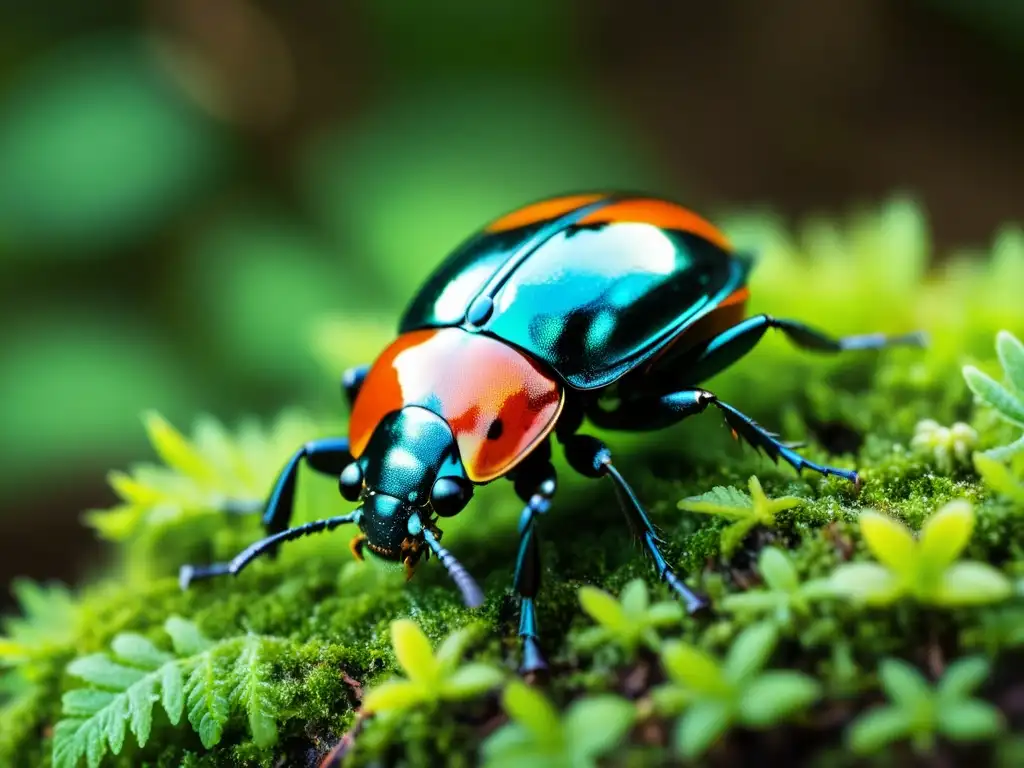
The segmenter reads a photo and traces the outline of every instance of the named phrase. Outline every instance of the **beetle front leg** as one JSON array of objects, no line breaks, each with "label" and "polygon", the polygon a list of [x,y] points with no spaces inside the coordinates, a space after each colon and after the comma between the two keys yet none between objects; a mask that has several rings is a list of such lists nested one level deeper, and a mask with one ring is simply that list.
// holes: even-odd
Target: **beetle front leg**
[{"label": "beetle front leg", "polygon": [[518,477],[516,484],[517,493],[528,503],[521,515],[518,528],[520,538],[514,578],[514,587],[520,597],[520,612],[519,633],[523,646],[523,655],[520,673],[525,674],[545,670],[548,666],[540,647],[535,602],[541,583],[541,563],[536,528],[537,517],[548,512],[556,486],[555,468],[548,462],[533,467]]},{"label": "beetle front leg", "polygon": [[341,382],[342,389],[350,410],[354,407],[355,401],[367,374],[369,370],[369,365],[354,366],[344,371]]},{"label": "beetle front leg", "polygon": [[[267,533],[272,536],[287,530],[293,513],[295,487],[300,463],[304,461],[313,469],[322,474],[338,477],[345,466],[352,461],[348,438],[334,437],[311,441],[298,450],[284,467],[266,503],[238,502],[251,505],[245,509],[235,509],[230,507],[224,511],[237,512],[255,512],[263,509],[262,523]],[[228,573],[228,564],[214,564],[206,566],[183,565],[179,577],[185,587],[192,581]],[[276,545],[269,548],[268,553],[273,555]]]},{"label": "beetle front leg", "polygon": [[632,489],[611,461],[611,453],[605,444],[597,438],[585,435],[574,435],[563,441],[568,462],[579,474],[592,478],[610,477],[614,482],[621,506],[631,527],[639,533],[644,545],[654,561],[658,574],[684,603],[688,612],[694,614],[708,607],[707,600],[688,588],[669,566],[659,547],[663,542]]}]

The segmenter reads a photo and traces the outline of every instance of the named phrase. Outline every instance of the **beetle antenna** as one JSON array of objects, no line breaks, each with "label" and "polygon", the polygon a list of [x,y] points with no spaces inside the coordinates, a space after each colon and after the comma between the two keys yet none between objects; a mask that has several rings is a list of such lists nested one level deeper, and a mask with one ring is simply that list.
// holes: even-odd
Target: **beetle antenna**
[{"label": "beetle antenna", "polygon": [[444,548],[430,530],[424,528],[422,533],[427,544],[446,569],[460,591],[467,607],[476,608],[482,605],[484,597],[482,591],[470,574],[449,551]]}]

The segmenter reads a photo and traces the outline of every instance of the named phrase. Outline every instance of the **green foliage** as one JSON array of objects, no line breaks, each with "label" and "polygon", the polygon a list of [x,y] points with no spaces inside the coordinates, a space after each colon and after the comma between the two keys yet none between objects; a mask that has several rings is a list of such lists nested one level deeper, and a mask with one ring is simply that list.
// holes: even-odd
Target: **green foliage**
[{"label": "green foliage", "polygon": [[596,768],[599,758],[608,754],[618,746],[635,721],[636,709],[631,703],[612,695],[594,695],[574,701],[561,715],[542,694],[515,679],[506,686],[502,699],[503,707],[512,721],[495,732],[483,743],[484,765],[490,768]]},{"label": "green foliage", "polygon": [[0,638],[0,667],[17,666],[52,655],[55,650],[65,648],[73,637],[78,611],[71,592],[66,586],[59,584],[42,585],[27,579],[16,579],[11,586],[22,613],[22,617],[5,617],[0,624],[4,633]]},{"label": "green foliage", "polygon": [[814,579],[802,583],[790,557],[779,548],[770,546],[762,549],[758,559],[758,569],[767,589],[752,589],[745,592],[730,594],[721,600],[719,606],[722,610],[733,613],[755,615],[768,613],[780,626],[789,626],[796,617],[807,617],[810,613],[810,606],[813,601],[833,596],[827,579]]},{"label": "green foliage", "polygon": [[1010,499],[1018,509],[1024,509],[1024,484],[1015,478],[1009,466],[988,454],[983,452],[976,452],[973,456],[973,462],[976,470],[987,486],[998,493]]},{"label": "green foliage", "polygon": [[[953,257],[925,281],[929,234],[917,209],[904,199],[844,222],[821,221],[793,235],[762,220],[728,229],[739,247],[754,246],[763,254],[753,277],[751,310],[798,318],[838,333],[929,331],[931,348],[829,356],[806,355],[770,333],[747,360],[715,377],[714,391],[787,437],[808,443],[800,452],[814,461],[857,468],[865,482],[859,494],[845,481],[774,466],[755,452],[736,450],[716,418],[692,419],[681,431],[614,435],[621,466],[665,538],[665,556],[682,576],[698,576],[716,609],[708,619],[675,621],[640,631],[639,587],[620,587],[652,573],[639,548],[627,545],[612,490],[561,471],[557,512],[544,519],[539,626],[552,671],[546,711],[531,702],[484,750],[484,758],[554,765],[599,761],[641,765],[672,760],[656,740],[673,725],[691,751],[720,738],[723,755],[773,762],[782,743],[819,762],[836,749],[837,713],[848,720],[871,705],[873,671],[885,657],[955,661],[981,649],[1005,669],[980,696],[1001,703],[1019,682],[1013,661],[1022,643],[1021,590],[1010,596],[1006,577],[1021,582],[1020,467],[976,451],[973,466],[946,467],[913,449],[914,425],[970,423],[981,447],[1011,443],[1020,430],[985,407],[968,412],[970,392],[959,374],[964,361],[985,361],[997,331],[1019,321],[1019,285],[1024,284],[1024,239],[1012,228],[998,235],[988,265]],[[152,418],[158,460],[113,476],[125,492],[118,508],[90,516],[126,569],[100,567],[75,594],[42,592],[29,617],[5,621],[4,660],[17,668],[0,679],[0,766],[43,768],[53,765],[53,725],[63,719],[97,722],[76,743],[63,725],[62,750],[104,748],[103,766],[271,766],[320,759],[347,733],[355,741],[345,766],[475,764],[494,720],[493,695],[443,695],[409,670],[440,668],[441,652],[396,654],[388,628],[394,620],[414,620],[428,638],[462,637],[469,622],[479,625],[472,663],[452,666],[451,676],[477,664],[510,670],[520,661],[512,574],[518,503],[504,482],[480,488],[471,509],[444,524],[446,543],[492,596],[478,613],[465,610],[442,570],[427,562],[407,585],[400,574],[351,560],[343,534],[299,539],[234,579],[210,580],[181,593],[174,577],[181,562],[223,561],[260,536],[258,518],[215,512],[224,499],[259,502],[294,449],[312,437],[343,431],[325,420],[283,416],[271,425],[228,430],[207,420],[185,436]],[[343,315],[318,327],[314,341],[329,378],[378,351],[394,320]],[[296,525],[337,511],[337,483],[304,470],[297,486]],[[181,667],[183,702],[176,727],[163,703],[163,678],[139,686],[150,702],[133,717],[128,689],[170,662]],[[140,678],[120,690],[74,678],[65,670],[74,659],[99,656]],[[175,614],[221,639],[188,659],[168,644],[162,625]],[[870,600],[818,600],[837,568],[866,568]],[[758,494],[737,491],[750,476],[799,503],[767,522],[753,513]],[[627,618],[628,630],[606,609],[592,627],[580,605],[581,585],[608,592],[596,602],[615,605]],[[726,521],[676,512],[676,502],[719,487],[697,503],[726,508]],[[144,637],[171,662],[146,652],[134,663],[117,637]],[[864,509],[907,526],[900,535],[856,524]],[[416,240],[411,226],[377,235],[375,255],[398,236]],[[558,724],[559,738],[529,713],[532,706]],[[785,733],[753,738],[741,728],[778,728]],[[662,645],[663,670],[649,661],[651,642]],[[786,644],[773,653],[765,639],[784,630]],[[361,718],[364,685],[377,717]],[[991,602],[955,610],[932,610],[983,598]],[[61,715],[65,692],[81,713]],[[776,527],[763,536],[744,536],[758,524]],[[950,521],[931,513],[955,501]],[[755,671],[738,680],[735,657]],[[1003,733],[992,748],[1010,750],[1011,738]],[[803,716],[823,688],[829,698]],[[589,632],[594,653],[578,653]],[[736,523],[732,545],[719,534]],[[653,694],[664,670],[670,681]],[[967,522],[961,500],[973,505]]]},{"label": "green foliage", "polygon": [[[993,409],[1000,419],[1016,427],[1024,428],[1024,345],[1008,331],[1000,331],[997,336],[996,347],[1006,381],[1005,386],[974,366],[969,365],[963,367],[963,376],[971,390],[980,402]],[[1011,458],[1024,449],[1024,435],[1010,444],[988,451],[989,456],[1000,460]]]},{"label": "green foliage", "polygon": [[575,641],[580,649],[592,649],[602,644],[610,642],[620,646],[632,657],[642,644],[652,650],[657,650],[660,645],[660,639],[656,630],[661,627],[678,624],[683,615],[682,607],[676,602],[663,601],[651,605],[647,585],[643,579],[634,579],[624,586],[618,601],[607,591],[586,585],[579,590],[579,601],[582,608],[598,625],[583,632]]},{"label": "green foliage", "polygon": [[721,533],[720,545],[723,556],[729,558],[748,533],[757,525],[773,528],[777,513],[801,506],[806,503],[804,499],[790,496],[774,499],[767,498],[757,477],[752,475],[748,482],[750,496],[735,488],[718,486],[699,496],[681,500],[678,504],[679,509],[716,516],[732,521]]},{"label": "green foliage", "polygon": [[989,664],[983,657],[973,657],[959,660],[950,665],[936,687],[932,688],[917,669],[903,661],[889,658],[882,661],[879,667],[879,679],[890,702],[869,710],[857,718],[848,731],[849,745],[856,753],[865,754],[876,752],[888,744],[907,739],[911,741],[916,750],[923,752],[931,750],[938,735],[954,741],[977,741],[994,738],[1004,727],[1003,717],[998,709],[988,702],[973,697],[972,693],[983,683],[989,672]]},{"label": "green foliage", "polygon": [[153,710],[158,701],[171,724],[177,726],[184,713],[206,749],[218,744],[232,712],[245,712],[254,744],[265,749],[277,741],[275,692],[271,684],[269,666],[263,658],[268,647],[280,642],[276,639],[251,635],[213,642],[204,637],[193,623],[172,615],[163,626],[172,643],[174,654],[161,650],[141,634],[121,633],[112,641],[112,654],[93,654],[77,659],[66,668],[69,675],[89,683],[90,687],[70,689],[62,698],[64,718],[54,728],[53,761],[55,768],[75,768],[84,756],[90,768],[98,767],[106,753],[120,754],[129,730],[141,748],[145,746],[153,729]]},{"label": "green foliage", "polygon": [[987,564],[974,561],[957,561],[969,542],[975,525],[975,514],[970,503],[962,499],[946,504],[926,521],[918,541],[906,526],[878,512],[866,511],[859,516],[861,534],[878,563],[864,562],[840,565],[832,574],[829,584],[835,593],[875,606],[888,605],[906,596],[927,605],[956,606],[996,602],[1007,598],[1011,592],[1010,582],[1000,571]]},{"label": "green foliage", "polygon": [[775,649],[778,639],[777,630],[772,623],[760,623],[748,628],[736,638],[724,659],[720,661],[695,646],[677,641],[666,642],[661,659],[671,681],[655,690],[655,705],[660,711],[668,713],[684,710],[675,730],[676,747],[683,756],[691,759],[702,755],[734,724],[756,729],[767,728],[800,714],[821,697],[821,686],[810,676],[791,670],[763,670]]},{"label": "green foliage", "polygon": [[296,448],[324,431],[308,418],[293,412],[283,414],[267,429],[249,421],[234,437],[217,420],[207,417],[198,420],[191,440],[184,436],[159,414],[150,412],[144,420],[147,436],[162,464],[138,464],[130,472],[112,471],[107,479],[122,503],[110,509],[88,512],[85,520],[101,537],[114,542],[130,542],[131,566],[142,571],[151,570],[167,535],[173,535],[182,543],[201,542],[230,522],[222,509],[226,505],[234,505],[242,511],[258,512],[286,461]]},{"label": "green foliage", "polygon": [[482,663],[472,663],[460,666],[459,662],[465,647],[471,638],[470,630],[464,628],[449,635],[434,653],[426,636],[415,622],[401,618],[391,623],[392,642],[397,661],[408,678],[388,681],[370,690],[363,701],[363,710],[369,713],[388,714],[439,703],[472,698],[500,684],[504,678],[504,673],[493,665]]}]

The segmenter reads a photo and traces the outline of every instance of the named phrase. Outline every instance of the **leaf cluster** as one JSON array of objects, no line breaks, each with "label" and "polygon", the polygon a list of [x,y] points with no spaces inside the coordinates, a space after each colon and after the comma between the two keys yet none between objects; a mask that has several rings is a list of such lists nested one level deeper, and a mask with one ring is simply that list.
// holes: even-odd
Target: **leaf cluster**
[{"label": "leaf cluster", "polygon": [[720,548],[724,557],[729,558],[748,533],[757,525],[773,527],[778,513],[803,505],[807,500],[792,496],[770,499],[766,496],[757,476],[751,476],[748,482],[750,496],[735,488],[718,486],[703,494],[678,501],[678,509],[716,516],[732,521],[720,534]]},{"label": "leaf cluster", "polygon": [[675,730],[676,747],[684,757],[694,758],[702,754],[734,724],[756,729],[769,727],[801,713],[820,698],[822,691],[819,683],[805,674],[790,670],[764,670],[778,642],[778,630],[772,623],[762,622],[746,629],[736,638],[724,659],[720,660],[692,645],[678,641],[667,642],[662,653],[662,661],[670,680],[654,691],[654,706],[663,714],[682,713]]},{"label": "leaf cluster", "polygon": [[362,705],[364,712],[376,714],[391,714],[415,708],[436,705],[443,701],[454,701],[472,698],[499,685],[505,678],[503,671],[492,665],[480,662],[460,665],[461,656],[472,637],[471,628],[464,628],[450,634],[434,652],[427,637],[416,623],[405,618],[391,622],[392,644],[398,663],[407,677],[387,681],[367,692]]},{"label": "leaf cluster", "polygon": [[975,514],[970,502],[958,499],[945,505],[925,521],[918,541],[905,525],[883,514],[868,510],[859,515],[860,532],[866,544],[878,562],[858,562],[842,564],[834,570],[829,580],[831,588],[836,594],[873,606],[889,605],[906,596],[924,605],[955,606],[997,602],[1008,597],[1012,590],[1009,580],[997,569],[985,563],[957,560],[970,541],[975,524]]},{"label": "leaf cluster", "polygon": [[632,657],[641,645],[655,651],[660,647],[659,628],[678,624],[683,616],[682,607],[676,601],[664,601],[651,604],[646,582],[642,579],[634,579],[625,585],[617,601],[610,593],[596,587],[585,586],[580,589],[578,594],[581,607],[598,625],[587,629],[576,638],[575,643],[581,650],[591,650],[604,643],[610,642],[622,647],[628,656]]},{"label": "leaf cluster", "polygon": [[847,733],[850,746],[856,753],[869,754],[897,741],[909,739],[917,751],[925,752],[933,748],[936,737],[940,735],[954,741],[973,741],[987,739],[997,735],[1004,727],[1003,716],[994,706],[971,695],[985,680],[989,672],[988,662],[979,656],[959,660],[950,665],[936,687],[932,687],[916,668],[898,659],[884,659],[879,666],[879,677],[882,687],[890,701],[865,712],[852,723]]},{"label": "leaf cluster", "polygon": [[575,701],[561,714],[544,695],[520,681],[512,680],[504,689],[502,705],[512,721],[489,736],[482,746],[485,768],[596,768],[598,759],[609,754],[618,746],[633,724],[636,717],[636,707],[629,702],[611,694],[592,695]]}]

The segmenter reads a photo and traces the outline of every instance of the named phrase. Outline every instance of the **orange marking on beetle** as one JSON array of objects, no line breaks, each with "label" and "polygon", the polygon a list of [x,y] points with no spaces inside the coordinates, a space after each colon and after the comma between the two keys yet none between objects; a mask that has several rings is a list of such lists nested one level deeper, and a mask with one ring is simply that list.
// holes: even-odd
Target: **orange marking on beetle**
[{"label": "orange marking on beetle", "polygon": [[686,327],[661,349],[647,364],[645,370],[649,371],[657,367],[662,358],[669,354],[683,352],[699,343],[710,339],[735,325],[744,319],[746,312],[746,303],[751,293],[746,286],[742,286],[731,293],[711,310]]},{"label": "orange marking on beetle", "polygon": [[540,369],[539,364],[516,349],[496,339],[455,328],[416,330],[398,337],[375,362],[364,381],[350,420],[350,448],[354,457],[360,457],[378,423],[388,413],[407,405],[421,405],[441,415],[453,430],[468,478],[481,484],[507,473],[553,430],[563,403],[563,390],[555,378]]},{"label": "orange marking on beetle", "polygon": [[731,251],[732,247],[725,235],[716,227],[704,218],[677,204],[662,200],[646,199],[626,200],[609,205],[594,211],[580,219],[579,225],[606,223],[640,222],[649,224],[659,227],[687,232],[700,236],[725,250]]},{"label": "orange marking on beetle", "polygon": [[506,231],[552,219],[588,204],[598,201],[607,196],[602,194],[589,194],[558,197],[531,204],[510,213],[490,223],[484,231],[492,233]]}]

